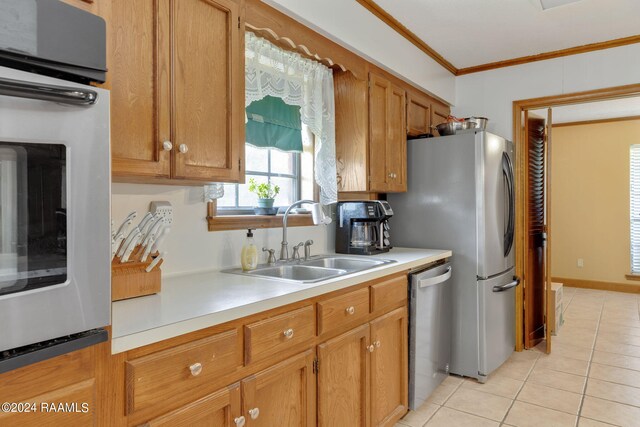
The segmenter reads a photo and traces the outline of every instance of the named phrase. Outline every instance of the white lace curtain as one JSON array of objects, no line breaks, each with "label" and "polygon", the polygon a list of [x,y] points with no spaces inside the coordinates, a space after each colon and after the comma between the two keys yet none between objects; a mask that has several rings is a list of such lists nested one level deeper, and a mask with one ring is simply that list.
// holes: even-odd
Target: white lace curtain
[{"label": "white lace curtain", "polygon": [[337,202],[337,185],[335,139],[335,113],[333,75],[331,70],[322,64],[303,57],[299,54],[282,49],[250,32],[247,32],[245,50],[245,106],[268,95],[281,98],[288,104],[300,106],[301,120],[316,137],[314,166],[315,172],[315,180],[320,188],[320,202],[324,205]]}]

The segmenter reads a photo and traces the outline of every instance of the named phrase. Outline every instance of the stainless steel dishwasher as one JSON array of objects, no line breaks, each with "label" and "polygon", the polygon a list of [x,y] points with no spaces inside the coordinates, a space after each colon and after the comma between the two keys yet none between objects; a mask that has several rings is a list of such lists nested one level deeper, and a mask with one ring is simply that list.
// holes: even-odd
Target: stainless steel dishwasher
[{"label": "stainless steel dishwasher", "polygon": [[410,288],[409,351],[409,409],[417,410],[441,382],[448,376],[451,357],[452,297],[451,281],[452,269],[450,261],[411,274]]}]

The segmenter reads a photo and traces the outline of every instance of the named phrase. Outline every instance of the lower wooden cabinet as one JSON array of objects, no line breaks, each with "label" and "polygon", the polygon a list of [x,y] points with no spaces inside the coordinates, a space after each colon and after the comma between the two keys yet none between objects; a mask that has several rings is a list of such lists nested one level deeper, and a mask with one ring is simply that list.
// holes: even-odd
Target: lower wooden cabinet
[{"label": "lower wooden cabinet", "polygon": [[144,426],[155,427],[240,427],[244,421],[241,414],[241,399],[240,384],[236,383],[224,389],[204,397],[190,404],[143,424]]},{"label": "lower wooden cabinet", "polygon": [[408,398],[408,363],[407,308],[401,307],[377,318],[366,324],[330,340],[318,346],[318,426],[392,426],[407,412]]},{"label": "lower wooden cabinet", "polygon": [[372,321],[370,327],[371,344],[374,348],[371,354],[371,426],[394,426],[397,420],[407,412],[408,406],[408,339],[407,308],[399,308]]},{"label": "lower wooden cabinet", "polygon": [[369,325],[365,324],[328,341],[318,346],[318,427],[347,425],[352,426],[369,426],[369,420],[368,406],[370,383],[369,376]]},{"label": "lower wooden cabinet", "polygon": [[270,427],[274,426],[283,427],[310,427],[316,425],[315,408],[316,395],[315,390],[315,380],[313,371],[314,355],[313,351],[309,350],[303,353],[288,359],[243,380],[242,385],[243,409],[242,413],[246,420],[246,427]]}]

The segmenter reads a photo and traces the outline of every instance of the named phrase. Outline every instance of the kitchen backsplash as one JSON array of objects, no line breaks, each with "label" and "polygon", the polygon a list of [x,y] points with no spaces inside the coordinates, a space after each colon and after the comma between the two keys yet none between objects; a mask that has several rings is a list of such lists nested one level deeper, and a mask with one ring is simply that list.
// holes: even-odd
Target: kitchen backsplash
[{"label": "kitchen backsplash", "polygon": [[[112,218],[116,225],[120,223],[129,212],[136,210],[138,214],[137,221],[148,211],[150,202],[156,200],[169,201],[173,207],[173,224],[170,232],[162,243],[162,249],[168,253],[162,267],[163,275],[169,275],[224,268],[240,265],[240,254],[247,230],[208,232],[206,218],[206,204],[203,200],[203,187],[191,187],[113,183],[112,188]],[[313,239],[312,255],[334,251],[334,224],[326,226],[290,227],[288,231],[288,240],[291,246],[308,239]],[[278,255],[282,236],[282,228],[259,229],[254,232],[254,239],[259,249],[266,247],[276,249]],[[260,251],[260,262],[265,262],[265,255]]]}]

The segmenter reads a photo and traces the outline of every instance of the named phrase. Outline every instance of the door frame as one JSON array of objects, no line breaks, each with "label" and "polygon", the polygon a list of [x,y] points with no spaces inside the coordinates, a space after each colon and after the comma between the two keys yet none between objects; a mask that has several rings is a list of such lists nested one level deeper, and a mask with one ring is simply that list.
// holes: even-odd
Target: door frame
[{"label": "door frame", "polygon": [[[525,204],[527,171],[526,159],[523,148],[526,141],[523,134],[522,113],[527,110],[546,109],[560,106],[616,99],[635,96],[640,96],[640,83],[579,92],[513,101],[513,137],[516,156],[515,177],[516,199],[516,205],[521,207],[516,210],[515,244],[515,261],[516,275],[520,278],[523,285],[516,288],[516,351],[522,351],[524,347],[524,293],[523,289],[526,284],[527,279],[524,275],[527,258],[527,227],[524,208]],[[546,334],[548,350],[550,352],[550,328],[546,327]],[[549,299],[550,289],[547,289],[547,300]]]}]

